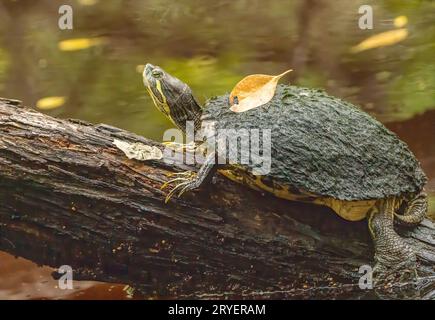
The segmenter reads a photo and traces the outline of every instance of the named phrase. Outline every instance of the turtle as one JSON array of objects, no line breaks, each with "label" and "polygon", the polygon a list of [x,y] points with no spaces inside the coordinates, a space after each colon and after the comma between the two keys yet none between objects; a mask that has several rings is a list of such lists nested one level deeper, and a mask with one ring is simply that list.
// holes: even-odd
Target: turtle
[{"label": "turtle", "polygon": [[230,110],[231,103],[229,94],[210,98],[202,108],[196,100],[190,87],[158,66],[146,64],[143,74],[144,84],[156,107],[164,114],[182,131],[186,132],[189,123],[197,130],[201,130],[205,123],[213,123],[215,129],[205,135],[207,141],[218,136],[217,132],[228,131],[245,134],[256,130],[264,134],[268,130],[270,137],[270,169],[258,175],[258,162],[252,161],[226,163],[220,159],[226,158],[228,149],[218,147],[208,152],[197,173],[182,172],[168,182],[174,188],[168,193],[166,201],[176,194],[180,196],[185,192],[199,188],[210,181],[217,171],[229,179],[259,191],[270,193],[282,199],[312,203],[329,207],[342,218],[351,221],[367,219],[369,232],[373,241],[375,265],[373,271],[376,277],[393,273],[416,275],[417,262],[414,250],[395,232],[394,225],[398,224],[410,227],[417,226],[426,216],[428,204],[427,195],[424,188],[427,178],[419,162],[406,144],[380,122],[357,106],[328,94],[324,90],[288,85],[278,85],[272,100],[258,107],[239,114]]}]

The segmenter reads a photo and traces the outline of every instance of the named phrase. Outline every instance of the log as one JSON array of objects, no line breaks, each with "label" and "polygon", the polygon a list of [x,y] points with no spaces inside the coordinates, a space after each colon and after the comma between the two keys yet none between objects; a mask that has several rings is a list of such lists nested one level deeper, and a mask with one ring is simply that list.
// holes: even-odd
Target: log
[{"label": "log", "polygon": [[325,207],[281,200],[267,194],[262,194],[232,182],[218,175],[215,183],[164,204],[165,192],[159,189],[171,172],[197,169],[180,163],[169,165],[165,159],[144,161],[130,160],[112,143],[116,139],[128,142],[138,142],[164,150],[161,144],[118,128],[102,124],[94,125],[78,120],[57,119],[24,107],[16,100],[0,99],[0,250],[55,268],[68,264],[74,269],[74,280],[93,280],[129,284],[148,296],[183,298],[338,298],[413,297],[429,299],[435,297],[435,224],[428,219],[415,229],[399,231],[418,254],[421,281],[406,287],[393,285],[373,290],[363,290],[358,287],[360,265],[373,265],[373,250],[366,223],[345,221]]}]

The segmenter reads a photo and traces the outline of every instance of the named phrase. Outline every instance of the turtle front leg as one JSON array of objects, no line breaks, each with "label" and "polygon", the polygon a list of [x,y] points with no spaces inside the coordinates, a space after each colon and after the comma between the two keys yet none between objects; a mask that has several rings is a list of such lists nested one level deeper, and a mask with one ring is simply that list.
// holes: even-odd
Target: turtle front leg
[{"label": "turtle front leg", "polygon": [[177,182],[175,186],[167,195],[165,199],[166,204],[172,197],[172,196],[178,192],[177,197],[179,197],[184,193],[191,190],[198,188],[205,182],[211,179],[216,170],[215,153],[210,153],[207,157],[196,175],[194,172],[189,171],[180,173],[177,174],[177,178],[170,180],[164,184],[163,183],[162,189],[167,188],[165,187],[172,183]]},{"label": "turtle front leg", "polygon": [[388,199],[380,201],[377,204],[369,214],[368,221],[370,232],[374,243],[375,251],[375,266],[373,271],[376,282],[388,282],[393,278],[399,277],[399,281],[405,281],[416,278],[416,269],[417,265],[415,253],[394,230],[394,213],[396,200],[393,197]]},{"label": "turtle front leg", "polygon": [[190,142],[186,144],[179,143],[170,141],[166,142],[163,142],[162,144],[169,148],[173,149],[174,151],[181,152],[195,152],[197,147],[198,147],[196,143],[194,142]]}]

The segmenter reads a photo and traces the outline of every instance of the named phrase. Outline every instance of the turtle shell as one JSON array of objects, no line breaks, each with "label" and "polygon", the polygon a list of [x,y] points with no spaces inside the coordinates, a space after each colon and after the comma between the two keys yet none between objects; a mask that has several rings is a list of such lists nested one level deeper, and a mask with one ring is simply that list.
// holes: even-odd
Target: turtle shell
[{"label": "turtle shell", "polygon": [[[266,128],[270,130],[271,154],[270,170],[262,177],[289,187],[320,196],[350,201],[355,200],[370,200],[419,192],[423,187],[427,179],[418,161],[405,143],[378,121],[352,104],[328,95],[324,91],[292,86],[279,85],[272,100],[263,106],[241,113],[235,113],[230,110],[228,94],[208,100],[204,109],[202,119],[214,122],[217,137],[223,129],[233,129],[241,136],[246,135],[246,130],[250,136],[253,129],[258,129],[262,138]],[[258,167],[258,161],[252,153],[250,162],[242,165],[250,172]],[[222,158],[222,149],[218,147],[218,153]],[[260,138],[260,151],[263,146]]]}]

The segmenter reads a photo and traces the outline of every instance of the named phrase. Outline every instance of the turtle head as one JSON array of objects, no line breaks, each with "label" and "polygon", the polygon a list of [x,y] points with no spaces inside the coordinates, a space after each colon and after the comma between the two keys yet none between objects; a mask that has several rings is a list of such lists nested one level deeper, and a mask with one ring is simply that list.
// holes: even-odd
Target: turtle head
[{"label": "turtle head", "polygon": [[146,64],[143,75],[144,84],[156,107],[163,113],[177,126],[184,131],[186,130],[186,121],[193,121],[196,129],[200,128],[200,119],[202,112],[201,108],[196,101],[189,86],[177,78],[169,74],[159,67],[151,64]]}]

